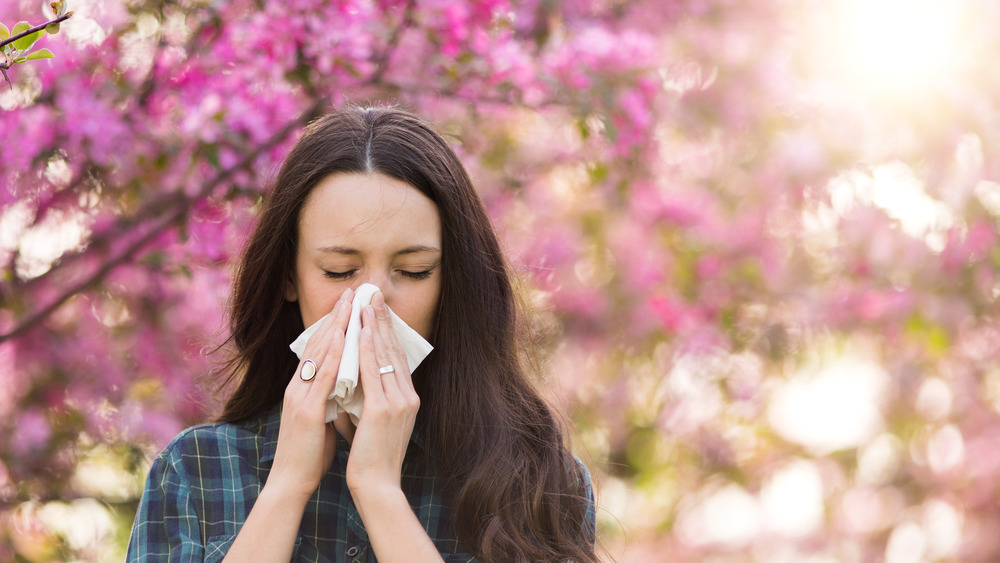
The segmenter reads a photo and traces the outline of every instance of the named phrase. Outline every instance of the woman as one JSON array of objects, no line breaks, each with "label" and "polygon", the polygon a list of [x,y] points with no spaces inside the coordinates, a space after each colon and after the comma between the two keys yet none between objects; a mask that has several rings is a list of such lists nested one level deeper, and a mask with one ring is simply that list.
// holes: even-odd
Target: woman
[{"label": "woman", "polygon": [[[568,452],[553,415],[525,377],[517,351],[515,301],[509,271],[484,208],[457,156],[442,138],[416,117],[396,109],[348,109],[329,115],[312,124],[287,157],[245,250],[235,281],[231,325],[235,356],[226,369],[234,389],[218,422],[184,431],[154,460],[128,546],[130,560],[323,561],[595,561],[593,496],[586,469]],[[364,413],[355,426],[345,414],[325,424],[326,400],[336,379],[354,289],[366,282],[382,288],[363,311],[359,361]],[[388,308],[435,347],[412,375],[389,319]],[[303,330],[326,315],[299,360],[287,347]]]}]

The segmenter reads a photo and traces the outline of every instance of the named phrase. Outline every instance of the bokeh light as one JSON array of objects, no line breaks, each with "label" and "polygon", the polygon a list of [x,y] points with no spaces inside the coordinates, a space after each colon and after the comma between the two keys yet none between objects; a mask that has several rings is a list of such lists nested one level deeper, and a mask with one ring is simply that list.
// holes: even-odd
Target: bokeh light
[{"label": "bokeh light", "polygon": [[811,61],[818,73],[838,82],[850,91],[870,96],[891,98],[894,102],[905,104],[908,99],[923,97],[927,90],[934,90],[959,78],[966,67],[971,52],[964,31],[966,2],[943,0],[845,0],[833,2],[810,2],[807,9],[815,11],[812,30],[815,41]]}]

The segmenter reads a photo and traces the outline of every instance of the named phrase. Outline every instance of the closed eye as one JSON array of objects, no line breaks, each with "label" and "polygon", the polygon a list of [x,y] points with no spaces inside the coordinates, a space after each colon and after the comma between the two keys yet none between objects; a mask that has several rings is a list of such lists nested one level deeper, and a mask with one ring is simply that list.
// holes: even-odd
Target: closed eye
[{"label": "closed eye", "polygon": [[420,280],[429,278],[433,271],[433,268],[427,270],[421,271],[410,271],[400,270],[399,272],[402,276],[413,279]]},{"label": "closed eye", "polygon": [[339,280],[346,279],[352,276],[358,270],[354,269],[343,272],[338,272],[324,271],[324,277],[331,279],[337,279]]}]

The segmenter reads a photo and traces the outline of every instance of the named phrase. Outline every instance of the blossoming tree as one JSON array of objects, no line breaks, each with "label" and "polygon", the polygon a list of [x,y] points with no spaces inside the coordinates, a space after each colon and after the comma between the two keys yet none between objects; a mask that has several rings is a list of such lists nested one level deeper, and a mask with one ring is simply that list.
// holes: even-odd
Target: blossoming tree
[{"label": "blossoming tree", "polygon": [[[231,265],[277,166],[305,122],[343,103],[395,103],[435,121],[467,163],[530,293],[546,392],[574,419],[574,441],[598,479],[601,533],[610,557],[627,560],[801,561],[812,555],[847,561],[996,560],[1000,466],[1000,355],[998,218],[1000,214],[1000,67],[991,63],[1000,9],[994,2],[826,2],[699,0],[336,0],[133,0],[93,0],[70,6],[76,14],[44,42],[55,58],[16,65],[0,105],[0,559],[118,558],[148,459],[182,427],[209,419],[214,409],[211,350],[222,341]],[[38,19],[37,3],[13,0],[0,7],[0,22]]]}]

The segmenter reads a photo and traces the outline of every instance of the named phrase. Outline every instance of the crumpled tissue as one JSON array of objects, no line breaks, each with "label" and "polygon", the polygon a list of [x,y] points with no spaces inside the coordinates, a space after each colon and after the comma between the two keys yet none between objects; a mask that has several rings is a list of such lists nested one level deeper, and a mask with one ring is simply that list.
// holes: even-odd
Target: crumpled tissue
[{"label": "crumpled tissue", "polygon": [[[363,388],[358,385],[359,377],[359,357],[362,309],[369,304],[373,295],[380,290],[376,285],[366,283],[357,288],[352,304],[350,319],[345,334],[345,345],[338,371],[335,387],[329,396],[326,407],[326,422],[332,421],[341,413],[346,412],[356,425],[360,419],[364,400]],[[434,348],[429,343],[403,321],[387,306],[386,308],[391,320],[394,331],[400,344],[405,352],[411,374]],[[310,337],[314,334],[326,315],[301,333],[289,346],[300,360]]]}]

